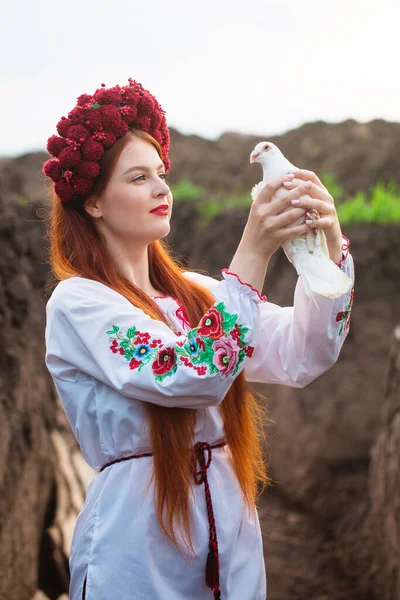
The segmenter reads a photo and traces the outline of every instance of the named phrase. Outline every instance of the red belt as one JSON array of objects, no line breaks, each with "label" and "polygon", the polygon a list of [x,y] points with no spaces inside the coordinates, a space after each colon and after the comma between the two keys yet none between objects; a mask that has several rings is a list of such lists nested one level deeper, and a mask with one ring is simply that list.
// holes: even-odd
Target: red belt
[{"label": "red belt", "polygon": [[[194,445],[194,454],[195,458],[193,475],[195,483],[198,485],[204,484],[205,496],[209,527],[209,550],[206,567],[206,575],[205,579],[207,586],[213,590],[214,600],[221,600],[220,587],[220,579],[219,556],[217,535],[211,495],[207,475],[207,471],[212,461],[212,449],[220,448],[226,445],[225,441],[211,445],[206,442],[199,442]],[[139,453],[132,455],[116,459],[107,463],[101,467],[100,472],[112,465],[118,463],[133,459],[145,457],[151,457],[153,453]],[[197,462],[200,467],[197,471]]]}]

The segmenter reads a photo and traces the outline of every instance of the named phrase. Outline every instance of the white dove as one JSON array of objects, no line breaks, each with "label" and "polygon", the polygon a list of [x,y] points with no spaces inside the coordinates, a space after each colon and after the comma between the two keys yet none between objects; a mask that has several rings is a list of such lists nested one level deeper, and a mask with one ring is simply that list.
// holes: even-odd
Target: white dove
[{"label": "white dove", "polygon": [[[287,241],[282,244],[287,257],[294,266],[303,283],[306,295],[310,297],[318,295],[334,298],[346,293],[352,285],[352,281],[330,258],[325,233],[323,229],[316,228],[307,233]],[[288,173],[292,173],[298,169],[288,161],[276,145],[266,140],[257,144],[250,155],[250,163],[259,162],[263,170],[263,180],[254,186],[251,193],[252,200],[254,201],[266,183]],[[307,218],[315,219],[320,217],[316,210],[307,212]],[[280,188],[275,194],[276,198],[287,193],[286,188]],[[301,224],[305,221],[305,215],[296,221],[293,226]],[[298,180],[293,180],[295,185],[302,182]]]}]

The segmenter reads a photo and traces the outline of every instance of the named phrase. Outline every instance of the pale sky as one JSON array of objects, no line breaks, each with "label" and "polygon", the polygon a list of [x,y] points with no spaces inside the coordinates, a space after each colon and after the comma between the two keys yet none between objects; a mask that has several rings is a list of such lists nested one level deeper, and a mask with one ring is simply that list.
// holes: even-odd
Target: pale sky
[{"label": "pale sky", "polygon": [[57,120],[72,109],[80,93],[92,93],[103,82],[110,86],[126,84],[129,76],[137,80],[156,97],[166,112],[167,123],[181,132],[214,139],[227,130],[263,136],[282,133],[306,122],[318,120],[339,122],[350,117],[362,122],[377,118],[400,122],[399,46],[400,0],[200,0],[60,0],[3,0],[1,13],[0,60],[1,88],[0,155],[13,155],[45,148],[47,138],[54,133]]}]

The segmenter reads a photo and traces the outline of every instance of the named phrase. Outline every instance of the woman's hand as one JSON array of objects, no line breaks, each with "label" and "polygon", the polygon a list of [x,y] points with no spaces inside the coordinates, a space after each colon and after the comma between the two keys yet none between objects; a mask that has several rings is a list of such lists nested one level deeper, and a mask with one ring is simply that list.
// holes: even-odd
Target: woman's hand
[{"label": "woman's hand", "polygon": [[247,222],[240,245],[247,253],[259,256],[268,261],[274,252],[287,240],[300,235],[309,231],[309,227],[306,223],[288,228],[307,212],[307,208],[291,206],[291,200],[299,196],[298,191],[288,190],[286,194],[280,194],[275,197],[275,193],[282,188],[283,184],[293,180],[293,175],[288,174],[266,184],[252,204]]},{"label": "woman's hand", "polygon": [[340,224],[337,215],[333,197],[329,193],[327,189],[322,183],[315,173],[307,170],[299,169],[294,172],[295,178],[304,182],[299,184],[293,191],[301,192],[298,198],[291,201],[292,205],[304,209],[306,212],[313,209],[317,210],[320,215],[319,219],[305,221],[309,228],[323,228],[326,235],[330,257],[335,263],[339,263],[342,258],[342,236]]}]

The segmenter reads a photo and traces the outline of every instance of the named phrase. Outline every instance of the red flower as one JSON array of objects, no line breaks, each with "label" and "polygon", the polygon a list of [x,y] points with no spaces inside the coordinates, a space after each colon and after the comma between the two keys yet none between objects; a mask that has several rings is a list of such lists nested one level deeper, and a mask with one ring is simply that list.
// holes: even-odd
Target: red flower
[{"label": "red flower", "polygon": [[150,346],[151,348],[155,348],[155,347],[163,345],[162,344],[162,340],[160,339],[155,339],[151,342]]},{"label": "red flower", "polygon": [[73,180],[73,184],[74,194],[78,194],[83,196],[89,192],[92,186],[92,181],[89,179],[87,179],[78,175],[74,175]]},{"label": "red flower", "polygon": [[60,164],[62,168],[66,169],[75,166],[79,162],[81,158],[81,152],[77,149],[75,150],[73,146],[69,146],[60,151],[59,158]]},{"label": "red flower", "polygon": [[114,133],[108,131],[104,133],[104,136],[101,142],[104,148],[108,148],[112,146],[115,142],[117,138],[116,137]]},{"label": "red flower", "polygon": [[154,131],[152,135],[153,135],[154,139],[161,145],[162,145],[162,136],[160,132],[160,131],[155,130],[157,131]]},{"label": "red flower", "polygon": [[243,345],[241,341],[240,340],[241,336],[241,332],[237,324],[238,323],[236,323],[233,330],[230,331],[231,338],[234,339],[239,347],[243,347]]},{"label": "red flower", "polygon": [[70,183],[63,179],[58,180],[60,181],[55,182],[54,188],[55,192],[62,202],[67,202],[71,200],[73,196],[74,192],[74,191]]},{"label": "red flower", "polygon": [[250,346],[248,346],[244,348],[244,352],[250,359],[252,356],[254,351],[254,347]]},{"label": "red flower", "polygon": [[87,160],[95,162],[99,160],[104,152],[103,145],[99,142],[96,141],[91,138],[89,138],[83,145],[81,148],[82,157]]},{"label": "red flower", "polygon": [[207,337],[214,339],[218,339],[223,335],[222,322],[222,318],[220,313],[215,307],[211,307],[201,320],[200,325],[198,330],[198,334]]},{"label": "red flower", "polygon": [[114,128],[113,132],[116,136],[118,138],[122,137],[124,135],[128,132],[129,128],[127,124],[124,120],[121,119],[121,121],[118,127]]},{"label": "red flower", "polygon": [[134,88],[124,88],[124,94],[120,97],[124,100],[123,101],[130,105],[134,106],[138,106],[139,103],[141,98],[140,96]]},{"label": "red flower", "polygon": [[56,128],[61,137],[67,137],[68,130],[71,125],[72,124],[70,120],[65,117],[62,117],[60,121],[57,124]]},{"label": "red flower", "polygon": [[118,351],[118,342],[115,340],[113,340],[112,344],[110,345],[110,349],[115,355]]},{"label": "red flower", "polygon": [[339,322],[342,320],[345,315],[345,313],[343,312],[339,312],[336,317],[336,321]]},{"label": "red flower", "polygon": [[110,130],[113,132],[118,129],[121,123],[121,116],[116,106],[111,104],[104,104],[100,109],[101,116],[102,118],[103,126],[105,130]]},{"label": "red flower", "polygon": [[139,112],[143,115],[147,117],[150,117],[155,108],[155,104],[152,98],[149,94],[142,96],[139,105]]},{"label": "red flower", "polygon": [[88,139],[89,135],[90,135],[88,130],[82,125],[74,125],[69,128],[67,137],[70,139],[76,140],[78,142],[82,143]]},{"label": "red flower", "polygon": [[158,112],[153,112],[155,113],[151,114],[151,128],[157,130],[161,124],[162,120],[162,114]]},{"label": "red flower", "polygon": [[99,110],[90,109],[86,109],[85,112],[85,126],[91,131],[98,131],[102,127],[102,123],[101,114]]},{"label": "red flower", "polygon": [[85,120],[85,110],[84,108],[80,106],[76,106],[68,115],[72,125],[83,125]]},{"label": "red flower", "polygon": [[156,358],[153,363],[152,368],[155,375],[161,375],[167,373],[172,370],[172,369],[176,363],[175,351],[174,348],[169,347],[162,350],[158,353]]},{"label": "red flower", "polygon": [[[71,181],[64,181],[57,186],[59,196],[65,202],[73,198],[83,197],[92,186],[88,184],[98,175],[100,166],[95,167],[93,163],[99,163],[105,149],[112,147],[116,140],[124,136],[129,130],[128,124],[149,133],[155,137],[162,147],[165,167],[168,172],[171,163],[167,157],[170,146],[170,138],[164,110],[154,97],[139,83],[130,78],[128,86],[108,88],[103,84],[93,95],[82,94],[78,97],[76,106],[68,113],[68,118],[63,116],[56,126],[59,136],[51,136],[48,141],[48,148],[50,155],[59,158],[61,168],[71,170]],[[55,162],[43,170],[49,177],[58,178],[60,174]],[[95,132],[99,135],[98,139],[91,137]]]},{"label": "red flower", "polygon": [[62,173],[62,170],[59,162],[58,159],[54,158],[45,162],[43,166],[43,173],[54,181],[58,181],[61,177]]},{"label": "red flower", "polygon": [[80,106],[84,106],[90,103],[90,105],[93,101],[93,97],[91,95],[85,94],[81,94],[77,99],[77,104]]},{"label": "red flower", "polygon": [[142,361],[139,361],[134,358],[133,357],[129,363],[129,367],[132,371],[140,366]]},{"label": "red flower", "polygon": [[148,132],[150,128],[151,122],[149,117],[140,115],[135,121],[133,125],[137,128],[142,130],[146,132]]},{"label": "red flower", "polygon": [[137,114],[137,110],[136,106],[129,105],[125,105],[120,108],[120,113],[122,118],[126,123],[130,123],[136,118]]},{"label": "red flower", "polygon": [[111,88],[107,89],[103,88],[97,91],[94,96],[95,100],[101,105],[113,105],[117,104],[121,101],[120,88]]},{"label": "red flower", "polygon": [[81,160],[78,164],[76,168],[76,172],[83,177],[88,179],[92,179],[98,175],[100,170],[100,166],[97,162],[84,160]]},{"label": "red flower", "polygon": [[48,153],[55,157],[57,156],[66,145],[66,141],[64,138],[54,135],[48,139],[47,146]]}]

